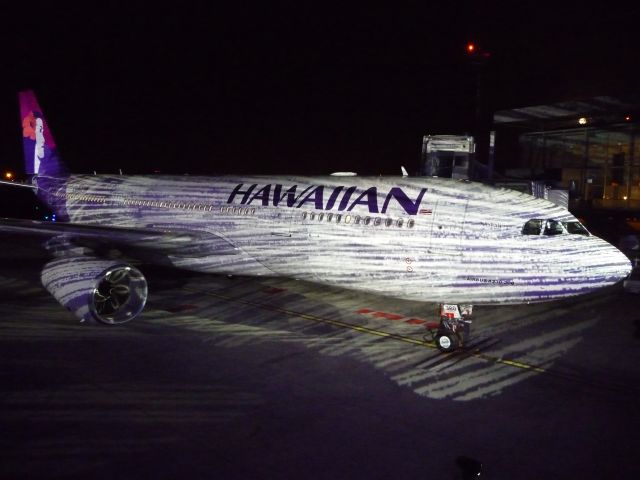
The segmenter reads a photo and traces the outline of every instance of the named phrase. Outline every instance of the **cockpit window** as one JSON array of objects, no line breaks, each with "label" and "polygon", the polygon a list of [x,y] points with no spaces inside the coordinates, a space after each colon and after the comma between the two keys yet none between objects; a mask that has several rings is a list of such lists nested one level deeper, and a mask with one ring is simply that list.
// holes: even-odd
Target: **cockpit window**
[{"label": "cockpit window", "polygon": [[526,222],[522,230],[522,235],[539,235],[543,234],[547,236],[551,236],[565,234],[576,234],[589,236],[590,234],[583,225],[576,221],[572,222],[565,222],[549,219],[533,219]]},{"label": "cockpit window", "polygon": [[563,224],[565,228],[569,234],[577,234],[582,235],[589,236],[590,234],[587,230],[581,223],[576,221],[577,222],[563,222]]},{"label": "cockpit window", "polygon": [[526,222],[522,230],[522,235],[540,235],[543,221],[538,219],[533,219]]},{"label": "cockpit window", "polygon": [[554,220],[547,220],[545,225],[544,234],[547,235],[556,235],[563,234],[564,230],[561,222]]}]

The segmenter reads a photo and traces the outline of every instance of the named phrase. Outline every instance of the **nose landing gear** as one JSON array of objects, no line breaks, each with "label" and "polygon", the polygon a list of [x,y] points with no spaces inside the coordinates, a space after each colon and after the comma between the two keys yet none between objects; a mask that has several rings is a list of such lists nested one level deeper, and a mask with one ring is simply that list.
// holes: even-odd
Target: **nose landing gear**
[{"label": "nose landing gear", "polygon": [[472,305],[463,305],[441,304],[439,309],[440,311],[440,321],[428,323],[426,327],[430,335],[432,340],[440,351],[447,353],[464,347],[470,335],[470,326],[472,322]]}]

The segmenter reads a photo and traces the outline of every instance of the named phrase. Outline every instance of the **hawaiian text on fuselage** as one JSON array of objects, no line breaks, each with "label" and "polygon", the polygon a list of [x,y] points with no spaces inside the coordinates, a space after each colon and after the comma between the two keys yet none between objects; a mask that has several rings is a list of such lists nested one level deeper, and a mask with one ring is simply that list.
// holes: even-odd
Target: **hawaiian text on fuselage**
[{"label": "hawaiian text on fuselage", "polygon": [[[320,185],[311,185],[303,188],[296,185],[286,188],[279,184],[240,184],[235,186],[226,203],[238,202],[243,205],[258,204],[265,206],[285,206],[293,208],[310,207],[319,210],[327,210],[350,211],[359,205],[367,206],[369,213],[386,213],[391,202],[396,201],[408,215],[417,215],[422,200],[427,188],[422,188],[415,199],[410,198],[400,187],[392,187],[386,195],[379,195],[377,187],[372,187],[364,189],[353,186],[347,187],[343,186],[327,187]],[[384,198],[381,206],[378,202]]]}]

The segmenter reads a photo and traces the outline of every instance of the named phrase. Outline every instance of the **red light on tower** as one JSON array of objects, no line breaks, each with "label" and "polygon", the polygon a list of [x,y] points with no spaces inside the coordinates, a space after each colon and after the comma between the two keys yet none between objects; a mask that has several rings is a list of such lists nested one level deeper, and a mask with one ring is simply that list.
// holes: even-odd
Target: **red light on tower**
[{"label": "red light on tower", "polygon": [[468,54],[472,54],[474,53],[476,49],[475,44],[471,43],[468,43],[466,47],[466,50]]}]

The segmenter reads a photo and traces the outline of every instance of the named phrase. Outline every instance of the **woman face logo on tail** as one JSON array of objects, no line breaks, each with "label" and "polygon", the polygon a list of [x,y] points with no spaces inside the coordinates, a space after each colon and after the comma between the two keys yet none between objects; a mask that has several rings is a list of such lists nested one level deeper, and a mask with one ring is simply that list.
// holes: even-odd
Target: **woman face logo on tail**
[{"label": "woman face logo on tail", "polygon": [[36,142],[34,154],[34,174],[39,172],[41,160],[44,159],[45,152],[44,151],[45,140],[44,133],[43,122],[41,118],[37,118],[35,122],[35,140]]}]

